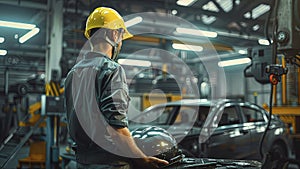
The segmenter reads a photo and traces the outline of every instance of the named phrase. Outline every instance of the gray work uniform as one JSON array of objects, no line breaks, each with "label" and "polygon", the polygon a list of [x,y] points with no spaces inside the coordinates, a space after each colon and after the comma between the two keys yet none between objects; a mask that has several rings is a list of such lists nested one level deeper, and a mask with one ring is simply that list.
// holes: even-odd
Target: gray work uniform
[{"label": "gray work uniform", "polygon": [[109,125],[115,128],[119,128],[128,127],[127,113],[129,100],[128,89],[124,70],[120,65],[101,53],[92,52],[88,52],[69,72],[65,81],[65,105],[67,114],[68,128],[70,136],[76,143],[76,159],[79,168],[110,168],[121,168],[127,165],[129,160],[127,158],[120,156],[116,147],[110,137],[107,133],[106,128]]}]

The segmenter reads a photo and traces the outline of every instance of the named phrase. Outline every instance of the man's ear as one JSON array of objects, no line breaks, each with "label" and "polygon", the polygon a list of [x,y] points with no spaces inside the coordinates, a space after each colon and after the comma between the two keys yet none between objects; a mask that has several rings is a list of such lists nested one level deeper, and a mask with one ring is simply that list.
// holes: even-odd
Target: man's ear
[{"label": "man's ear", "polygon": [[119,36],[118,31],[114,30],[110,31],[112,32],[112,37],[114,41],[114,42],[118,42],[119,38]]},{"label": "man's ear", "polygon": [[113,30],[112,33],[113,40],[117,43],[119,43],[122,39],[122,34],[117,30]]}]

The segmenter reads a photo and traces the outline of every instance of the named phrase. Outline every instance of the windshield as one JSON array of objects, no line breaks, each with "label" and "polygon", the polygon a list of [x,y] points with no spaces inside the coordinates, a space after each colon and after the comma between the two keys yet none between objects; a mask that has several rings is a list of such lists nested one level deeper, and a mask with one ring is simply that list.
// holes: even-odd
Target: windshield
[{"label": "windshield", "polygon": [[210,109],[210,107],[208,106],[203,106],[197,107],[199,106],[167,106],[165,107],[157,107],[153,109],[143,113],[132,120],[134,124],[135,123],[146,123],[150,125],[174,125],[172,124],[179,125],[189,125],[192,123],[196,123],[193,125],[201,127],[205,121],[207,116]]}]

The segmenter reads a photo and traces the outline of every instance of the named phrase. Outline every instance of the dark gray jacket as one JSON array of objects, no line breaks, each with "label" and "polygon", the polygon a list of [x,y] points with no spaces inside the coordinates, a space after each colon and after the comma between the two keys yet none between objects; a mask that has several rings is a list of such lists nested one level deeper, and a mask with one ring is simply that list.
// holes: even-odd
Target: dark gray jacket
[{"label": "dark gray jacket", "polygon": [[106,127],[109,125],[115,127],[127,127],[128,125],[127,113],[129,100],[128,89],[124,70],[120,65],[101,53],[90,52],[85,55],[83,59],[76,64],[68,74],[65,83],[65,105],[67,114],[68,126],[70,137],[74,140],[77,145],[76,156],[77,161],[85,164],[102,163],[106,163],[112,159],[117,159],[118,151],[106,131]]}]

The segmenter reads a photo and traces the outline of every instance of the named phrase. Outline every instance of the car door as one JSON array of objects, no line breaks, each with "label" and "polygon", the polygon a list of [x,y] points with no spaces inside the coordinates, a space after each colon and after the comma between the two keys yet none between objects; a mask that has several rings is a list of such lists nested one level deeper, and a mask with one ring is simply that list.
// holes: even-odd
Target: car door
[{"label": "car door", "polygon": [[241,108],[244,118],[244,122],[245,120],[244,127],[251,132],[251,147],[249,153],[249,159],[260,159],[259,148],[260,141],[263,134],[266,128],[267,121],[266,120],[267,117],[265,115],[263,110],[254,105],[241,104]]},{"label": "car door", "polygon": [[212,135],[208,141],[207,150],[208,148],[208,156],[214,158],[222,158],[239,159],[243,159],[246,155],[249,150],[250,132],[243,130],[242,118],[240,114],[239,108],[234,104],[226,103],[219,111],[219,113],[222,113],[221,118],[215,120],[219,120],[219,124],[217,128]]}]

